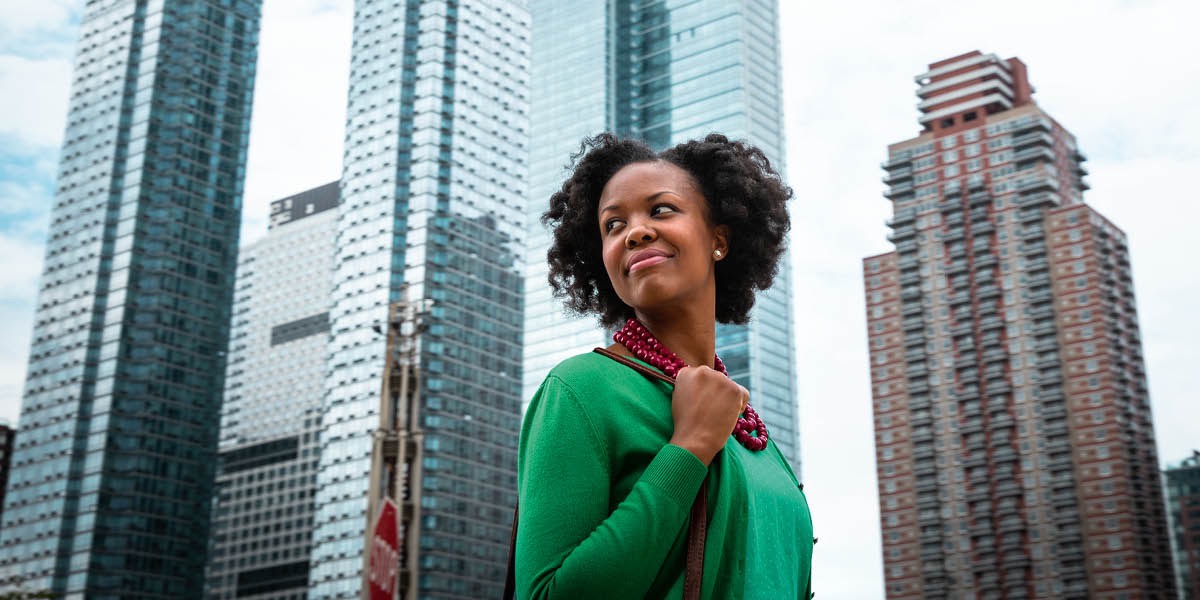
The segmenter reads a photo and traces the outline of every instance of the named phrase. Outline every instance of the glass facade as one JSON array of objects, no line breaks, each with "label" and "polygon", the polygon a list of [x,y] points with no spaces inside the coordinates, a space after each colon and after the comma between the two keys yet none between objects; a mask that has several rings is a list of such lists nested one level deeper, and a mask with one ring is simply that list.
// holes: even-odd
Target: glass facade
[{"label": "glass facade", "polygon": [[205,593],[206,598],[298,598],[307,593],[324,371],[329,329],[329,290],[332,274],[339,191],[337,181],[271,204],[271,228],[265,238],[241,251],[233,308],[225,394],[221,410],[221,427],[211,541]]},{"label": "glass facade", "polygon": [[233,281],[237,253],[243,178],[260,16],[260,1],[96,0],[87,3],[82,21],[68,118],[40,288],[22,412],[0,536],[0,578],[65,597],[189,598],[201,593]]},{"label": "glass facade", "polygon": [[515,451],[519,427],[523,288],[519,264],[523,243],[528,147],[529,14],[524,2],[501,0],[455,0],[440,2],[360,0],[356,3],[341,205],[339,209],[324,403],[322,410],[310,587],[311,598],[358,598],[361,588],[373,430],[377,429],[386,339],[372,328],[387,322],[389,304],[400,300],[404,286],[409,300],[432,299],[420,345],[423,477],[411,510],[417,519],[404,535],[420,537],[417,598],[474,598],[498,596],[504,572],[512,508],[515,502]]},{"label": "glass facade", "polygon": [[[784,156],[777,8],[774,2],[723,0],[632,2],[621,0],[602,2],[533,0],[533,125],[531,201],[527,224],[531,249],[526,255],[526,345],[522,398],[527,403],[551,367],[568,357],[611,342],[590,318],[567,317],[547,286],[545,257],[550,236],[538,219],[566,175],[563,167],[584,137],[608,130],[643,139],[658,149],[716,132],[759,146],[782,173]],[[799,472],[790,264],[785,253],[774,287],[759,295],[749,326],[718,325],[717,350],[735,379],[751,391],[752,400],[781,449]]]}]

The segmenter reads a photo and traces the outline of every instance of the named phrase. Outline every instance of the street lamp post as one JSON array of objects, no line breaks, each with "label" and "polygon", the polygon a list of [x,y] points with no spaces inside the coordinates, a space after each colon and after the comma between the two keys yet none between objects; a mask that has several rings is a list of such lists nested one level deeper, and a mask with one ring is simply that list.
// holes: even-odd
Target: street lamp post
[{"label": "street lamp post", "polygon": [[[405,600],[415,600],[418,571],[418,546],[420,537],[421,483],[423,432],[420,425],[420,335],[426,327],[424,320],[434,301],[426,299],[409,302],[406,285],[401,294],[403,299],[390,305],[386,330],[386,351],[379,406],[379,426],[374,432],[369,488],[363,576],[363,598],[370,598],[373,577],[399,577],[398,586],[393,579],[383,589],[396,589],[396,596]],[[398,545],[395,561],[383,568],[374,562],[385,560],[391,562],[392,556],[380,557],[380,541],[375,539],[381,508],[388,499],[397,507]]]}]

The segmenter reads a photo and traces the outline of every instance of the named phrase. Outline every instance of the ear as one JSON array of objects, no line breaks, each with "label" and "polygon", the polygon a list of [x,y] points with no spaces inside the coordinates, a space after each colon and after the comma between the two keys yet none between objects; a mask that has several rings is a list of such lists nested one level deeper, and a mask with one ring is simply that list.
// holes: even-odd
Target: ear
[{"label": "ear", "polygon": [[713,251],[721,250],[721,257],[714,260],[720,261],[728,256],[729,250],[728,243],[729,227],[726,225],[719,225],[714,228]]}]

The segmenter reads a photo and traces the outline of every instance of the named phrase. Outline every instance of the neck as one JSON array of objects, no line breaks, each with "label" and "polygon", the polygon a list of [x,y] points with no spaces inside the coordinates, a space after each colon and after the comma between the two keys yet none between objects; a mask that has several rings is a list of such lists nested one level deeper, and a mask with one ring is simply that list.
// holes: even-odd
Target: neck
[{"label": "neck", "polygon": [[715,307],[709,306],[707,310],[695,310],[677,309],[660,313],[636,312],[636,317],[664,346],[672,351],[689,366],[705,366],[713,368],[713,357],[715,353]]}]

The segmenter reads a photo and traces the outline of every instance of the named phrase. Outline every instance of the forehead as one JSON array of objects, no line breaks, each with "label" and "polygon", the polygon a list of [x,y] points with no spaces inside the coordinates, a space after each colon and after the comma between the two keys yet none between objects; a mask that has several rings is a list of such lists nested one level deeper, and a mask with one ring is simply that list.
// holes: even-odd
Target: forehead
[{"label": "forehead", "polygon": [[630,163],[616,172],[609,180],[602,191],[600,201],[602,206],[606,203],[635,200],[666,191],[690,199],[704,201],[693,178],[686,170],[666,161]]}]

